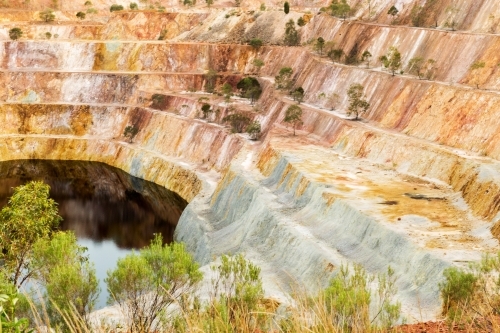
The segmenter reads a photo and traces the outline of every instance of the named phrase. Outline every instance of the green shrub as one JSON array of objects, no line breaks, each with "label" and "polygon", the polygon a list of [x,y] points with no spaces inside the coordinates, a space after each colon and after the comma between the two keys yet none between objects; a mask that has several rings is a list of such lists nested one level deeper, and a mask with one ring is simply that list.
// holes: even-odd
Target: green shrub
[{"label": "green shrub", "polygon": [[237,89],[239,89],[242,97],[251,99],[251,104],[252,104],[259,98],[262,92],[262,89],[259,82],[258,81],[255,77],[245,77],[237,83]]},{"label": "green shrub", "polygon": [[477,290],[478,277],[474,273],[465,271],[455,267],[451,267],[446,269],[443,273],[445,280],[439,284],[439,287],[443,304],[442,313],[451,321],[460,321],[466,313],[464,313],[464,309],[471,307],[472,300]]},{"label": "green shrub", "polygon": [[9,36],[11,40],[16,40],[22,37],[23,33],[23,32],[20,28],[16,27],[9,30]]},{"label": "green shrub", "polygon": [[139,130],[137,126],[133,125],[129,125],[125,127],[124,131],[123,136],[128,139],[129,143],[132,143],[134,137],[137,135]]},{"label": "green shrub", "polygon": [[[75,310],[79,317],[86,318],[92,311],[99,294],[98,281],[93,263],[89,262],[88,256],[85,255],[86,249],[78,244],[74,232],[57,232],[52,239],[41,239],[33,246],[33,264],[36,269],[35,278],[45,290],[44,297],[47,311],[52,325],[66,325],[61,314]],[[40,313],[44,309],[40,307]]]},{"label": "green shrub", "polygon": [[210,104],[204,103],[201,108],[203,116],[204,119],[208,119],[209,116],[213,111]]},{"label": "green shrub", "polygon": [[110,6],[110,12],[121,11],[125,8],[121,5],[114,4]]},{"label": "green shrub", "polygon": [[256,50],[260,49],[261,46],[262,48],[263,43],[261,39],[255,38],[254,38],[249,41],[249,45]]},{"label": "green shrub", "polygon": [[39,18],[45,22],[51,22],[55,20],[55,15],[52,9],[47,9],[39,13]]},{"label": "green shrub", "polygon": [[122,308],[126,317],[130,322],[129,332],[150,332],[158,329],[160,317],[165,314],[164,309],[169,305],[176,302],[180,304],[191,295],[197,284],[203,278],[198,265],[187,251],[182,243],[174,243],[162,246],[163,242],[161,235],[156,235],[149,246],[118,260],[116,269],[108,272],[105,280],[110,296],[109,303],[117,302]]},{"label": "green shrub", "polygon": [[82,20],[85,19],[86,15],[84,12],[79,11],[76,15],[76,17]]},{"label": "green shrub", "polygon": [[129,6],[130,9],[133,10],[138,10],[138,4],[134,2],[131,2]]},{"label": "green shrub", "polygon": [[229,122],[231,126],[233,134],[234,133],[242,133],[246,128],[250,122],[250,118],[244,114],[239,112],[228,115],[221,120],[224,122]]},{"label": "green shrub", "polygon": [[249,135],[251,140],[258,140],[261,134],[261,125],[258,121],[254,121],[247,127],[246,131]]}]

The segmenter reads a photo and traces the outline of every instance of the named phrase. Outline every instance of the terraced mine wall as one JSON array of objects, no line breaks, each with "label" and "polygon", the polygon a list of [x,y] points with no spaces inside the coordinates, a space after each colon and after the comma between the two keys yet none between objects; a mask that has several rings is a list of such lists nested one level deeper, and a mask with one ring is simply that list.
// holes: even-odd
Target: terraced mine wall
[{"label": "terraced mine wall", "polygon": [[[302,47],[281,47],[285,22],[310,13],[272,11],[258,12],[245,9],[183,11],[167,13],[123,12],[85,23],[71,24],[71,12],[61,12],[61,24],[24,25],[29,40],[7,41],[9,28],[37,14],[7,14],[0,31],[0,140],[1,160],[31,158],[101,161],[174,190],[190,203],[182,215],[176,233],[177,240],[184,241],[203,265],[224,253],[242,252],[262,267],[267,292],[288,291],[295,282],[309,286],[312,292],[324,285],[343,263],[359,263],[372,273],[384,272],[390,263],[398,277],[399,297],[410,319],[436,318],[440,305],[438,285],[445,267],[479,259],[482,253],[498,250],[500,197],[500,177],[497,127],[498,105],[497,47],[500,39],[497,35],[384,25],[389,2],[380,0],[374,8],[376,12],[371,22],[343,21],[315,11],[306,26],[300,28]],[[373,60],[369,67],[334,63],[312,51],[310,42],[320,35],[348,53],[370,51],[375,60],[394,45],[402,52],[404,67],[414,55],[437,60],[431,81],[405,74],[393,76]],[[227,82],[234,86],[244,75],[257,75],[264,92],[256,106],[239,97],[226,104],[221,96],[205,94],[208,69],[217,70],[217,86]],[[274,77],[283,66],[293,67],[295,85],[305,88],[302,122],[295,137],[283,119],[287,108],[294,103],[285,93],[274,90]],[[233,109],[244,111],[262,125],[263,138],[255,143],[244,134],[234,134],[222,120]],[[344,115],[348,105],[346,91],[352,83],[361,83],[372,108],[357,122]],[[474,14],[458,23],[461,28],[491,29],[480,14],[493,5],[492,1],[475,2]],[[220,112],[211,119],[199,119],[203,102]],[[260,36],[267,44],[256,50],[243,42]],[[123,136],[125,127],[133,125],[140,130],[132,140]],[[412,1],[402,7],[399,21],[408,20]],[[485,68],[475,74],[469,70],[475,61],[485,61]],[[58,39],[42,40],[45,31],[59,34]],[[258,57],[266,64],[259,71],[251,63]],[[435,10],[441,23],[446,15],[444,7]],[[367,14],[362,5],[355,11],[358,19]],[[166,42],[157,40],[162,30],[168,30]],[[318,0],[311,5],[315,10],[326,4]],[[470,1],[460,1],[467,9],[474,4]],[[153,95],[160,96],[162,103],[153,103]],[[95,2],[107,10],[108,2]],[[305,5],[297,0],[291,7]],[[328,97],[339,94],[334,102]]]}]

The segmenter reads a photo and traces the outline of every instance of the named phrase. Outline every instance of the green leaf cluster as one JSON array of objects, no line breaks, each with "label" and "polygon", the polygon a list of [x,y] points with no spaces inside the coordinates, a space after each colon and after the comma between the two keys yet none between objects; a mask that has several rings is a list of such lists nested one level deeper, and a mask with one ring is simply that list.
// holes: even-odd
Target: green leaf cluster
[{"label": "green leaf cluster", "polygon": [[367,111],[370,105],[364,98],[363,100],[363,96],[364,87],[360,84],[352,84],[349,88],[347,93],[349,101],[348,111],[347,114],[349,115],[354,114],[357,121],[360,113]]},{"label": "green leaf cluster", "polygon": [[292,18],[286,23],[285,27],[284,44],[288,46],[295,46],[299,44],[300,40],[300,38],[298,32],[295,27],[295,23]]},{"label": "green leaf cluster", "polygon": [[93,309],[99,293],[98,281],[93,263],[89,262],[88,258],[85,253],[87,249],[78,244],[73,232],[56,232],[51,239],[43,238],[37,241],[33,248],[33,264],[37,269],[34,278],[45,288],[45,300],[47,311],[51,319],[51,324],[65,325],[63,314],[75,311],[81,318],[85,318]]},{"label": "green leaf cluster", "polygon": [[154,330],[157,323],[165,308],[172,303],[182,301],[182,295],[190,295],[198,282],[202,279],[202,275],[197,264],[186,250],[183,243],[174,243],[164,246],[161,235],[156,235],[150,245],[137,253],[133,253],[119,260],[115,269],[107,272],[106,284],[110,294],[109,303],[117,302],[131,321],[130,332],[148,332]]},{"label": "green leaf cluster", "polygon": [[49,198],[49,193],[50,187],[42,182],[38,181],[33,181],[16,188],[8,203],[0,212],[0,244],[3,250],[0,256],[4,263],[2,269],[10,274],[14,285],[18,287],[24,283],[32,274],[31,258],[33,245],[40,239],[49,238],[62,219],[58,214],[57,202]]},{"label": "green leaf cluster", "polygon": [[349,14],[352,8],[348,5],[346,0],[333,0],[331,5],[328,7],[332,16],[339,17],[345,20]]}]

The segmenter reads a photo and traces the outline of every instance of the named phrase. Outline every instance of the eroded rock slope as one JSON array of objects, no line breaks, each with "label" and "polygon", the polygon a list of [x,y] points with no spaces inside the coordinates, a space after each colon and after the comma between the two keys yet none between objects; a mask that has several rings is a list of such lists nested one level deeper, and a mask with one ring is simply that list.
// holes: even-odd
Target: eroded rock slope
[{"label": "eroded rock slope", "polygon": [[[359,263],[372,273],[384,272],[390,264],[398,277],[399,297],[410,320],[436,318],[440,305],[438,286],[444,268],[479,259],[482,253],[497,251],[500,232],[500,157],[498,127],[500,96],[498,20],[493,1],[448,1],[396,1],[400,16],[391,19],[385,14],[393,2],[374,1],[369,9],[364,1],[352,1],[353,17],[343,21],[318,10],[329,3],[292,1],[292,13],[285,15],[277,2],[265,1],[268,10],[259,11],[260,3],[242,0],[241,7],[224,8],[234,4],[216,2],[213,10],[199,4],[190,9],[165,2],[166,11],[147,10],[107,13],[110,3],[95,0],[96,13],[76,23],[75,13],[85,7],[62,3],[55,22],[37,22],[38,10],[47,4],[34,1],[29,8],[2,9],[0,27],[0,158],[4,160],[29,158],[89,160],[100,161],[170,188],[189,202],[176,230],[176,240],[184,241],[203,265],[222,254],[242,252],[262,266],[268,294],[287,293],[296,282],[314,290],[324,285],[343,263]],[[305,88],[302,122],[295,137],[283,120],[287,108],[296,102],[274,88],[274,77],[284,65],[293,68],[295,86]],[[246,75],[257,76],[264,92],[256,104],[234,96],[228,104],[221,96],[205,93],[209,70],[216,70],[216,86],[235,84]],[[321,36],[349,55],[371,52],[371,64],[348,65],[336,63],[312,50],[312,41]],[[252,142],[246,134],[232,134],[223,118],[238,109],[262,125],[262,138]],[[362,84],[371,107],[359,122],[346,117],[348,88],[355,83]],[[402,52],[403,72],[395,76],[382,69],[378,59],[393,45]],[[306,17],[308,23],[299,29],[302,46],[288,47],[281,45],[286,21]],[[436,60],[432,73],[425,80],[407,73],[410,59],[417,56]],[[11,27],[22,27],[25,36],[15,42],[7,37]],[[412,7],[421,5],[421,27],[413,27]],[[200,108],[206,102],[216,111],[207,119],[200,119]],[[261,38],[266,44],[257,50],[245,43],[252,38]],[[126,126],[137,126],[138,134],[131,139],[124,136]],[[265,63],[259,71],[252,63],[257,57]],[[485,62],[478,71],[469,69],[476,62]]]}]

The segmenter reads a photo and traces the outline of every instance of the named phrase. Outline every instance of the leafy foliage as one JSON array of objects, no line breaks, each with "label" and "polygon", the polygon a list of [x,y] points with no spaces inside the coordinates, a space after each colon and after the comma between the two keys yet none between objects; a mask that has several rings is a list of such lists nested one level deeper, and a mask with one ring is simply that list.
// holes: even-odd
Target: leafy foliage
[{"label": "leafy foliage", "polygon": [[328,7],[330,10],[332,16],[339,17],[345,20],[349,14],[352,8],[348,5],[346,0],[337,0],[333,0],[331,5]]},{"label": "leafy foliage", "polygon": [[85,19],[86,15],[84,12],[78,11],[80,12],[77,12],[76,16],[77,18],[82,20]]},{"label": "leafy foliage", "polygon": [[258,50],[262,47],[263,43],[261,39],[255,38],[254,38],[249,41],[249,45],[256,50]]},{"label": "leafy foliage", "polygon": [[110,7],[110,12],[121,11],[125,8],[121,5],[116,4],[112,4]]},{"label": "leafy foliage", "polygon": [[260,136],[261,132],[261,124],[257,121],[253,121],[253,122],[249,124],[246,130],[250,137],[250,139],[254,140],[258,140]]},{"label": "leafy foliage", "polygon": [[450,320],[455,321],[455,320],[460,321],[462,316],[464,315],[463,310],[471,305],[472,298],[476,288],[478,278],[471,272],[466,272],[455,267],[451,267],[446,269],[443,273],[445,280],[439,284],[440,291],[443,302],[443,315],[446,315]]},{"label": "leafy foliage", "polygon": [[290,6],[288,1],[287,0],[284,4],[284,13],[287,14],[288,14],[290,10]]},{"label": "leafy foliage", "polygon": [[214,69],[209,69],[205,75],[204,74],[205,82],[205,91],[209,93],[213,93],[215,89],[217,80],[218,74]]},{"label": "leafy foliage", "polygon": [[427,59],[427,60],[422,57],[417,56],[411,59],[410,60],[408,64],[408,72],[411,74],[417,75],[419,79],[425,78],[427,79],[431,79],[432,77],[434,68],[435,60],[431,59]]},{"label": "leafy foliage", "polygon": [[340,62],[343,56],[345,55],[343,50],[339,48],[335,48],[337,49],[332,49],[328,51],[327,56],[334,62]]},{"label": "leafy foliage", "polygon": [[302,124],[302,109],[297,105],[292,105],[287,108],[287,109],[285,113],[285,116],[283,120],[286,123],[292,124],[293,128],[293,133],[295,137],[296,131],[296,126]]},{"label": "leafy foliage", "polygon": [[156,235],[149,246],[141,250],[137,253],[133,253],[119,260],[115,269],[108,272],[105,280],[110,295],[109,304],[116,300],[130,321],[129,331],[134,332],[150,332],[157,328],[159,318],[167,306],[173,303],[182,301],[182,297],[190,295],[202,277],[198,265],[187,251],[182,243],[173,243],[169,245],[162,245],[163,241],[161,235]]},{"label": "leafy foliage", "polygon": [[129,5],[130,10],[138,10],[138,4],[134,2],[131,2]]},{"label": "leafy foliage", "polygon": [[418,27],[420,27],[422,23],[423,19],[423,13],[424,15],[423,7],[417,4],[415,4],[411,11],[410,15],[413,26]]},{"label": "leafy foliage", "polygon": [[22,37],[23,33],[23,32],[20,28],[16,27],[9,30],[9,36],[11,40],[16,40]]},{"label": "leafy foliage", "polygon": [[126,139],[127,138],[130,143],[132,142],[134,138],[138,133],[139,129],[137,126],[133,125],[129,125],[125,127],[123,135]]},{"label": "leafy foliage", "polygon": [[249,124],[250,122],[250,118],[244,114],[242,113],[237,112],[229,115],[228,115],[221,120],[224,122],[229,122],[231,126],[233,134],[234,133],[242,133]]},{"label": "leafy foliage", "polygon": [[8,293],[0,292],[0,332],[13,333],[30,333],[34,331],[29,328],[29,322],[27,318],[20,319],[16,317],[16,311],[17,305],[19,301],[19,296],[15,288],[11,288]]},{"label": "leafy foliage", "polygon": [[387,14],[392,16],[394,18],[397,14],[398,16],[399,11],[394,5],[388,10]]},{"label": "leafy foliage", "polygon": [[255,77],[245,77],[237,83],[237,87],[241,92],[241,96],[245,98],[249,98],[251,100],[251,104],[253,104],[260,96],[262,92],[262,89],[259,82],[258,81]]},{"label": "leafy foliage", "polygon": [[260,71],[261,67],[265,66],[264,65],[264,61],[260,59],[256,58],[255,58],[252,63],[257,69],[257,75]]},{"label": "leafy foliage", "polygon": [[293,71],[292,68],[288,67],[282,67],[279,72],[279,73],[275,78],[275,85],[276,89],[281,90],[286,90],[290,89],[293,83],[292,80]]},{"label": "leafy foliage", "polygon": [[39,18],[45,22],[51,22],[55,20],[55,15],[52,9],[47,9],[39,13]]},{"label": "leafy foliage", "polygon": [[295,101],[299,104],[303,101],[305,93],[303,88],[301,87],[299,87],[291,91],[291,95]]},{"label": "leafy foliage", "polygon": [[315,49],[319,51],[320,55],[321,57],[322,55],[323,49],[325,44],[325,40],[321,37],[318,37],[315,43]]},{"label": "leafy foliage", "polygon": [[359,113],[366,112],[370,105],[367,101],[363,99],[363,93],[364,87],[360,84],[352,84],[349,88],[348,93],[347,91],[349,101],[349,105],[347,114],[350,115],[354,113],[355,115],[355,120],[357,120],[359,116]]},{"label": "leafy foliage", "polygon": [[210,104],[204,103],[201,108],[203,116],[204,119],[208,119],[209,116],[213,111]]},{"label": "leafy foliage", "polygon": [[284,44],[288,46],[294,46],[298,45],[300,40],[298,32],[295,27],[295,23],[292,18],[286,23],[285,27]]},{"label": "leafy foliage", "polygon": [[368,69],[370,65],[370,61],[372,57],[372,54],[367,50],[365,50],[362,54],[361,58],[361,62],[362,62],[366,63],[367,67]]},{"label": "leafy foliage", "polygon": [[307,22],[306,21],[303,17],[299,17],[297,20],[297,25],[301,27],[305,26]]},{"label": "leafy foliage", "polygon": [[57,232],[51,239],[43,238],[38,240],[33,247],[33,265],[36,269],[35,279],[39,281],[45,290],[45,299],[48,304],[47,311],[53,324],[64,325],[64,320],[60,314],[70,312],[74,309],[81,318],[85,318],[93,310],[95,302],[99,293],[98,282],[93,263],[90,263],[87,256],[85,255],[86,249],[78,244],[75,235],[71,232]]},{"label": "leafy foliage", "polygon": [[385,68],[388,68],[391,72],[393,76],[394,76],[397,70],[401,67],[402,63],[401,59],[401,55],[397,48],[394,46],[390,46],[388,54],[379,58]]},{"label": "leafy foliage", "polygon": [[256,320],[256,315],[251,313],[258,309],[259,303],[263,297],[264,293],[260,276],[260,268],[245,259],[242,254],[234,256],[222,255],[220,264],[210,267],[214,273],[212,280],[211,308],[223,314],[223,322],[221,323],[223,327],[232,328],[231,332],[241,329],[242,320],[245,327],[250,327],[252,322]]},{"label": "leafy foliage", "polygon": [[49,198],[49,193],[50,187],[42,182],[37,181],[33,181],[16,188],[8,203],[0,212],[0,244],[3,250],[0,256],[4,263],[1,269],[8,275],[16,287],[21,286],[33,273],[33,267],[31,261],[33,246],[39,239],[45,238],[49,238],[62,219],[58,214],[57,202]]}]

